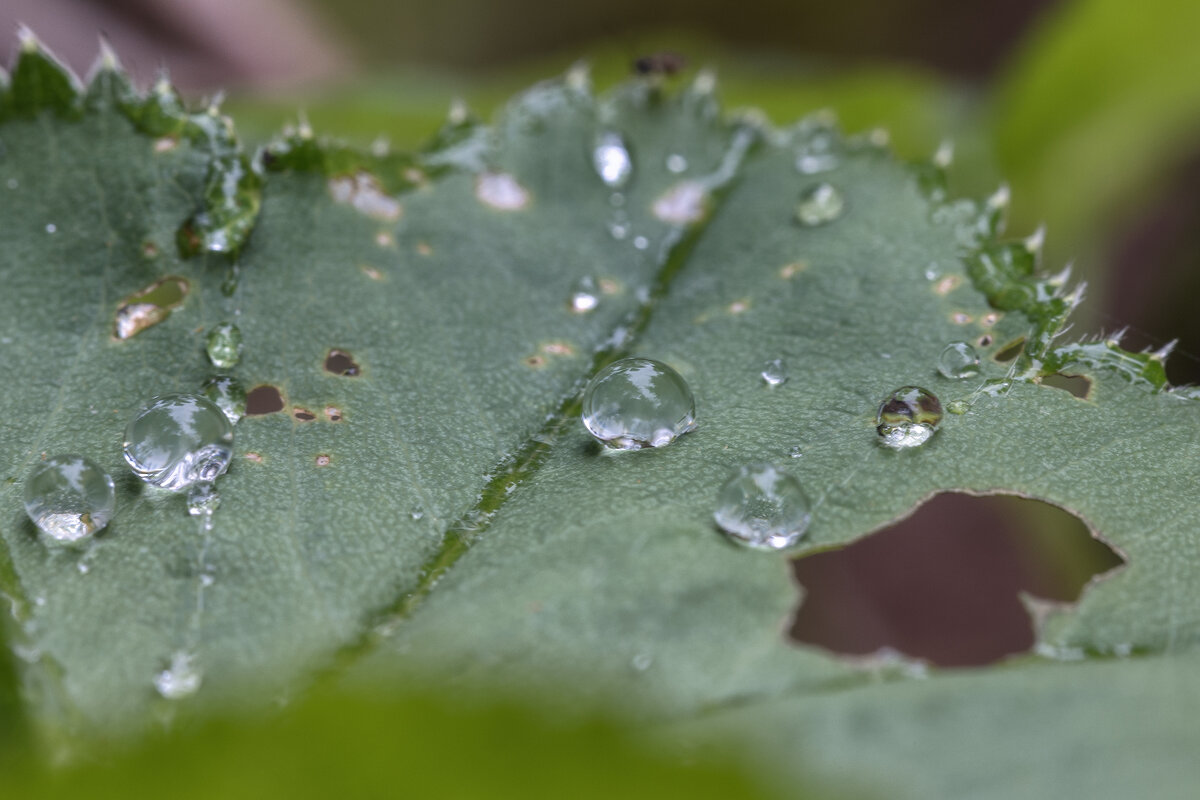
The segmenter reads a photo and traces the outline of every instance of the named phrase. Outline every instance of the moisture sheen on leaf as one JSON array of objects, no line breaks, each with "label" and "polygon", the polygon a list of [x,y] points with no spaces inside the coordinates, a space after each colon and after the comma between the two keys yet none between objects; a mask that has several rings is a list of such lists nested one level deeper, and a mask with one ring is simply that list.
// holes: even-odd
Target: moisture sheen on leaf
[{"label": "moisture sheen on leaf", "polygon": [[[1089,588],[1079,606],[1044,619],[1040,650],[1063,657],[1139,654],[1166,662],[1197,644],[1200,514],[1190,499],[1200,473],[1200,407],[1193,390],[1170,390],[1156,354],[1127,354],[1112,342],[1061,343],[1061,328],[1080,295],[1061,278],[1042,278],[1033,243],[996,243],[1003,203],[943,202],[941,166],[903,167],[871,138],[844,137],[820,117],[777,131],[750,117],[725,121],[706,76],[676,94],[636,81],[597,101],[578,72],[519,95],[490,129],[454,118],[424,154],[385,162],[398,173],[363,178],[364,160],[313,157],[323,145],[303,131],[270,147],[253,229],[235,256],[176,256],[176,231],[209,203],[213,164],[227,156],[185,138],[165,147],[131,123],[130,103],[92,102],[78,119],[14,114],[0,128],[7,158],[0,161],[0,212],[11,230],[0,256],[0,367],[22,379],[1,386],[0,450],[7,460],[0,496],[3,591],[12,598],[35,720],[79,732],[140,726],[165,703],[153,686],[188,687],[198,708],[252,700],[263,707],[324,669],[351,683],[411,670],[464,686],[506,683],[554,689],[579,702],[619,700],[643,717],[685,728],[734,709],[739,747],[794,734],[794,718],[763,711],[775,699],[794,705],[819,697],[835,721],[907,703],[904,679],[861,693],[873,674],[786,640],[785,620],[796,599],[784,557],[742,550],[724,540],[712,520],[719,489],[738,467],[771,462],[798,480],[811,503],[811,524],[792,553],[839,546],[890,523],[939,491],[1005,492],[1040,498],[1075,513],[1125,557],[1129,566]],[[209,532],[188,516],[183,498],[156,493],[122,471],[118,445],[126,420],[154,394],[197,391],[214,374],[203,351],[207,331],[235,319],[246,347],[231,375],[276,402],[236,424],[233,466],[217,485],[223,499]],[[697,429],[665,447],[605,455],[579,423],[579,391],[602,365],[635,354],[677,369],[695,394]],[[41,457],[78,451],[119,476],[117,514],[89,550],[47,549],[20,510],[18,486]],[[875,429],[880,401],[902,386],[924,386],[952,409],[925,444],[899,451],[882,446]],[[121,299],[169,274],[193,287],[171,316],[123,341],[110,334]],[[620,131],[635,165],[617,196],[593,170],[597,129]],[[1073,667],[1029,662],[975,674],[981,708],[1006,702],[1006,687]],[[840,212],[820,226],[797,223],[796,204],[818,183],[837,189]],[[982,367],[974,380],[946,379],[936,367],[947,343],[975,345]],[[1067,738],[1076,705],[1053,678],[1042,705]],[[1086,400],[1039,382],[1041,375],[1069,370],[1094,382]],[[581,314],[570,299],[586,277],[597,290],[596,306]],[[776,358],[789,364],[788,381],[768,387],[760,371]],[[892,795],[921,796],[919,780],[888,785]],[[1011,364],[995,359],[1019,339],[1026,343]],[[820,151],[820,174],[797,155]]]}]

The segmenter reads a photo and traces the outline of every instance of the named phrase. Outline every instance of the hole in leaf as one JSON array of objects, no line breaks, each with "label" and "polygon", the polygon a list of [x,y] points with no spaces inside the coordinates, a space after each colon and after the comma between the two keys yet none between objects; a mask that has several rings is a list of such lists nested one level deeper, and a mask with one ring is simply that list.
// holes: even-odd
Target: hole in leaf
[{"label": "hole in leaf", "polygon": [[360,373],[360,367],[348,352],[331,348],[324,362],[324,370],[337,375],[348,377],[357,377]]},{"label": "hole in leaf", "polygon": [[246,416],[264,415],[279,412],[284,408],[284,400],[280,391],[277,387],[269,385],[263,385],[252,388],[246,395]]},{"label": "hole in leaf", "polygon": [[1024,336],[1007,344],[1000,349],[993,357],[996,362],[1003,363],[1011,362],[1019,356],[1023,350],[1025,343]]},{"label": "hole in leaf", "polygon": [[143,289],[128,296],[117,309],[114,321],[114,338],[121,340],[127,339],[142,331],[167,319],[173,310],[182,305],[190,290],[190,283],[182,277],[169,276],[158,280]]},{"label": "hole in leaf", "polygon": [[978,345],[985,348],[990,346],[994,341],[992,335],[985,334],[979,338]]},{"label": "hole in leaf", "polygon": [[1059,373],[1055,373],[1041,377],[1041,384],[1067,391],[1077,398],[1086,400],[1092,387],[1092,381],[1088,377],[1080,375],[1067,375]]},{"label": "hole in leaf", "polygon": [[315,457],[315,462],[317,466],[322,467],[329,465],[331,458],[328,454],[320,454]]},{"label": "hole in leaf", "polygon": [[316,420],[316,415],[306,409],[299,407],[295,407],[293,410],[293,416],[297,421],[306,422],[310,422]]},{"label": "hole in leaf", "polygon": [[791,626],[790,638],[842,654],[865,655],[887,647],[940,666],[980,666],[1029,650],[1035,642],[1031,616],[1019,597],[1022,592],[1058,602],[1075,601],[1091,577],[1107,572],[1125,563],[1112,549],[1092,536],[1078,517],[1046,503],[1009,496],[975,496],[947,492],[922,505],[911,517],[848,546],[794,560],[794,574],[804,588],[804,596]]}]

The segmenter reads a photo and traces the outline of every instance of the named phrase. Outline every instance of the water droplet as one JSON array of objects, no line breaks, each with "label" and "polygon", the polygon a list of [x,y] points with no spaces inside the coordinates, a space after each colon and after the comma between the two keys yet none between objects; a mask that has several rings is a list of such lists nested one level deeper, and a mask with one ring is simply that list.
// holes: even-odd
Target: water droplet
[{"label": "water droplet", "polygon": [[592,153],[593,167],[605,185],[614,189],[620,189],[628,183],[633,174],[634,166],[631,154],[622,135],[615,131],[603,131],[597,135]]},{"label": "water droplet", "polygon": [[10,190],[14,190],[19,188],[19,183],[18,179],[14,178],[10,178],[7,182],[7,186]]},{"label": "water droplet", "polygon": [[602,369],[592,378],[584,392],[582,420],[591,434],[604,445],[616,449],[631,449],[666,446],[681,435],[694,429],[694,400],[690,389],[681,375],[666,364],[646,358],[634,357],[619,360]]},{"label": "water droplet", "polygon": [[633,656],[631,660],[631,665],[635,671],[643,672],[649,669],[653,664],[653,657],[645,653],[640,653]]},{"label": "water droplet", "polygon": [[634,247],[639,250],[644,250],[648,248],[649,244],[649,240],[644,236],[638,236],[634,238],[633,243]]},{"label": "water droplet", "polygon": [[126,298],[115,313],[114,334],[117,339],[126,340],[147,328],[157,324],[168,318],[173,310],[182,304],[190,289],[187,279],[172,276],[161,279]]},{"label": "water droplet", "polygon": [[970,406],[969,402],[962,400],[955,400],[947,403],[946,408],[947,412],[957,415],[965,415],[969,410]]},{"label": "water droplet", "polygon": [[416,505],[410,513],[411,518],[415,521],[419,521],[424,517],[425,513],[424,508],[420,505]]},{"label": "water droplet", "polygon": [[186,394],[169,394],[154,398],[134,417],[126,428],[123,449],[126,462],[141,479],[154,486],[174,491],[180,491],[196,483],[213,481],[227,469],[232,455],[233,428],[225,413],[213,402],[201,396]]},{"label": "water droplet", "polygon": [[226,376],[219,376],[210,379],[204,383],[201,389],[202,395],[213,403],[222,411],[232,424],[237,424],[246,412],[247,397],[245,389],[236,379]]},{"label": "water droplet", "polygon": [[652,211],[658,219],[668,224],[681,226],[697,222],[705,216],[708,193],[704,185],[698,181],[686,180],[677,184],[668,190],[655,201]]},{"label": "water droplet", "polygon": [[83,561],[79,561],[76,565],[76,570],[82,575],[87,575],[90,571],[90,565]]},{"label": "water droplet", "polygon": [[685,172],[689,166],[687,160],[683,155],[674,153],[667,156],[666,163],[666,167],[671,173],[678,174]]},{"label": "water droplet", "polygon": [[196,665],[192,655],[182,650],[172,655],[168,667],[157,674],[154,679],[154,686],[157,692],[165,699],[174,700],[182,699],[192,695],[199,689],[202,681],[202,673]]},{"label": "water droplet", "polygon": [[333,200],[338,203],[350,205],[361,213],[379,220],[392,221],[399,219],[403,211],[401,204],[385,192],[377,179],[367,172],[359,172],[353,175],[342,175],[329,179],[328,188]]},{"label": "water droplet", "polygon": [[228,322],[220,322],[209,333],[206,340],[206,351],[213,365],[221,369],[233,368],[239,361],[242,348],[242,335],[239,328],[235,324]]},{"label": "water droplet", "polygon": [[595,280],[590,276],[584,276],[577,281],[574,287],[568,303],[570,310],[577,313],[585,313],[595,309],[599,301]]},{"label": "water droplet", "polygon": [[485,172],[480,174],[476,180],[475,194],[479,201],[495,209],[505,211],[514,211],[522,209],[528,205],[530,198],[529,192],[519,184],[515,177],[506,173]]},{"label": "water droplet", "polygon": [[897,449],[920,446],[932,436],[943,417],[940,401],[932,392],[916,386],[904,386],[891,393],[880,405],[877,416],[877,431],[884,445]]},{"label": "water droplet", "polygon": [[721,489],[717,498],[717,507],[713,516],[718,526],[736,543],[758,550],[778,550],[794,545],[804,534],[810,523],[810,503],[798,481],[768,464],[743,466]]},{"label": "water droplet", "polygon": [[788,372],[785,360],[781,358],[776,358],[766,362],[760,374],[762,378],[768,386],[777,386],[782,384],[788,380]]},{"label": "water droplet", "polygon": [[845,201],[841,192],[830,183],[822,182],[808,188],[802,193],[795,212],[797,220],[803,225],[813,227],[829,223],[840,217],[845,208]]},{"label": "water droplet", "polygon": [[795,167],[801,174],[811,175],[829,171],[836,168],[839,163],[836,133],[829,122],[815,117],[801,123],[797,131],[800,142],[796,150]]},{"label": "water droplet", "polygon": [[202,482],[192,486],[188,493],[187,498],[188,511],[190,515],[202,518],[205,530],[213,530],[213,514],[220,505],[221,498],[213,483],[209,482]]},{"label": "water droplet", "polygon": [[211,587],[215,582],[215,576],[209,572],[204,572],[200,574],[199,579],[200,585],[205,588]]},{"label": "water droplet", "polygon": [[980,373],[980,360],[974,348],[968,343],[959,341],[951,343],[945,347],[939,357],[937,364],[938,371],[945,377],[952,379],[964,379],[976,376]]},{"label": "water droplet", "polygon": [[788,449],[788,454],[790,458],[799,458],[803,456],[803,448],[799,445],[795,445]]},{"label": "water droplet", "polygon": [[49,234],[53,234],[57,232],[57,226],[53,223],[48,223],[45,227],[45,231]]},{"label": "water droplet", "polygon": [[56,542],[67,543],[77,542],[104,528],[112,516],[115,505],[114,483],[111,477],[89,459],[75,455],[59,455],[47,459],[32,471],[24,484],[24,506],[27,514],[40,530]]}]

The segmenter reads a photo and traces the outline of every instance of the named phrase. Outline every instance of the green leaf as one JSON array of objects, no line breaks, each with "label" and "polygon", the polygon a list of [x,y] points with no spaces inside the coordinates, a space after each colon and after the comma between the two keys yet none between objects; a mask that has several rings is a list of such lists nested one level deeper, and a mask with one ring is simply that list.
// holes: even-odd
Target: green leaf
[{"label": "green leaf", "polygon": [[[154,694],[156,675],[188,665],[202,683],[185,708],[266,707],[323,674],[352,683],[415,673],[465,688],[520,685],[575,705],[614,704],[641,719],[703,734],[709,720],[734,719],[739,751],[797,742],[794,718],[768,709],[831,698],[836,725],[909,707],[908,668],[868,694],[876,673],[786,641],[781,624],[800,599],[783,556],[737,550],[711,522],[716,492],[735,467],[771,461],[799,479],[813,502],[813,524],[793,555],[841,545],[902,517],[934,493],[956,490],[1036,496],[1075,513],[1128,558],[1127,567],[1091,587],[1079,607],[1048,614],[1039,636],[1043,654],[1082,658],[1135,653],[1165,664],[1196,645],[1200,622],[1186,610],[1197,593],[1197,509],[1189,499],[1200,470],[1197,390],[1168,387],[1160,353],[1127,354],[1114,341],[1066,341],[1062,331],[1081,293],[1040,268],[1037,242],[1001,242],[1004,200],[947,202],[941,165],[902,166],[871,136],[844,137],[818,116],[781,131],[752,114],[722,118],[708,75],[674,94],[655,81],[626,83],[598,102],[580,70],[515,97],[491,129],[456,114],[421,154],[356,153],[295,130],[250,159],[217,113],[175,110],[168,86],[144,96],[94,92],[79,120],[9,118],[1,128],[0,213],[10,227],[0,259],[0,367],[21,379],[3,384],[0,449],[9,459],[0,493],[0,528],[8,564],[0,579],[18,620],[34,717],[51,744],[136,730],[181,705]],[[242,419],[212,530],[187,515],[184,498],[147,489],[124,469],[118,446],[126,421],[153,394],[196,390],[214,371],[203,358],[204,334],[222,320],[237,320],[247,348],[233,374],[248,387],[275,387],[284,408]],[[607,455],[577,423],[585,379],[614,357],[634,353],[669,362],[690,382],[700,427],[666,448]],[[43,457],[63,452],[86,454],[118,476],[118,510],[106,531],[84,549],[51,548],[22,514],[22,478]],[[922,384],[957,409],[926,445],[902,452],[880,446],[875,410],[894,388]],[[1073,666],[1048,662],[976,673],[978,713],[1004,708],[1021,685],[1050,675],[1040,708],[1066,732],[1078,697],[1065,690]],[[125,340],[112,335],[122,302],[169,275],[190,287],[181,305]],[[594,172],[592,150],[598,130],[621,131],[636,162],[633,180],[615,197]],[[951,381],[934,369],[943,347],[954,340],[975,341],[985,358],[979,381]],[[845,209],[818,226],[796,221],[797,201],[823,180],[843,196]],[[183,221],[213,220],[232,246],[174,247]],[[965,715],[940,732],[972,760],[989,751]],[[1040,381],[1053,372],[1087,375],[1093,387],[1085,400]],[[576,314],[566,301],[585,276],[598,284],[596,310]],[[764,361],[786,358],[792,377],[773,389],[758,377]],[[797,170],[797,157],[821,145],[832,158],[820,174]],[[891,793],[921,796],[920,780],[874,775]],[[948,697],[957,679],[936,673],[921,691]],[[15,82],[6,105],[25,103]]]}]

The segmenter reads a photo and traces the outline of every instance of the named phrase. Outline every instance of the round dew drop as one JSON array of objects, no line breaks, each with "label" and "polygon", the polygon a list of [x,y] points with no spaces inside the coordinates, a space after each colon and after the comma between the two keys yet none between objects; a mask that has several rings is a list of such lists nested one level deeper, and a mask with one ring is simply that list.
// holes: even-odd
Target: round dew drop
[{"label": "round dew drop", "polygon": [[201,394],[217,406],[225,415],[231,424],[236,425],[246,413],[247,395],[245,390],[241,383],[234,378],[226,376],[218,376],[208,380],[201,386]]},{"label": "round dew drop", "polygon": [[614,131],[605,131],[597,134],[592,153],[593,167],[605,185],[613,189],[623,188],[629,181],[633,174],[634,166],[631,154],[621,134]]},{"label": "round dew drop", "polygon": [[764,365],[760,373],[763,380],[767,385],[772,387],[780,385],[787,381],[788,377],[787,363],[781,357],[767,361]]},{"label": "round dew drop", "polygon": [[733,542],[752,549],[772,551],[786,548],[795,544],[808,529],[811,519],[809,499],[796,479],[767,464],[743,466],[721,489],[718,494],[714,520]]},{"label": "round dew drop", "polygon": [[115,504],[115,493],[113,479],[89,459],[76,455],[58,455],[48,459],[36,467],[26,480],[24,487],[24,507],[29,517],[41,531],[56,542],[69,544],[81,541],[105,527],[113,515]]},{"label": "round dew drop", "polygon": [[943,417],[942,405],[934,394],[920,387],[904,386],[891,393],[880,405],[877,416],[877,431],[883,444],[894,449],[905,449],[922,445],[932,436]]},{"label": "round dew drop", "polygon": [[125,460],[136,475],[151,485],[178,492],[198,483],[210,483],[227,470],[232,454],[233,427],[223,411],[208,398],[187,394],[169,394],[154,398],[131,420],[126,429],[123,450]]},{"label": "round dew drop", "polygon": [[937,364],[937,369],[944,377],[952,379],[964,379],[976,376],[980,373],[980,360],[976,351],[969,343],[959,341],[947,345],[940,355]]},{"label": "round dew drop", "polygon": [[215,326],[208,334],[206,342],[206,348],[207,354],[213,365],[221,369],[233,368],[239,362],[242,348],[242,335],[239,329],[234,323],[222,322]]},{"label": "round dew drop", "polygon": [[624,450],[664,446],[695,428],[695,411],[693,395],[685,380],[675,370],[663,363],[646,358],[634,357],[619,360],[602,369],[592,379],[584,391],[582,421],[593,437],[609,448]]},{"label": "round dew drop", "polygon": [[801,195],[795,211],[796,219],[805,227],[815,227],[832,222],[840,217],[844,211],[846,203],[841,191],[830,183],[822,182],[808,188]]}]

